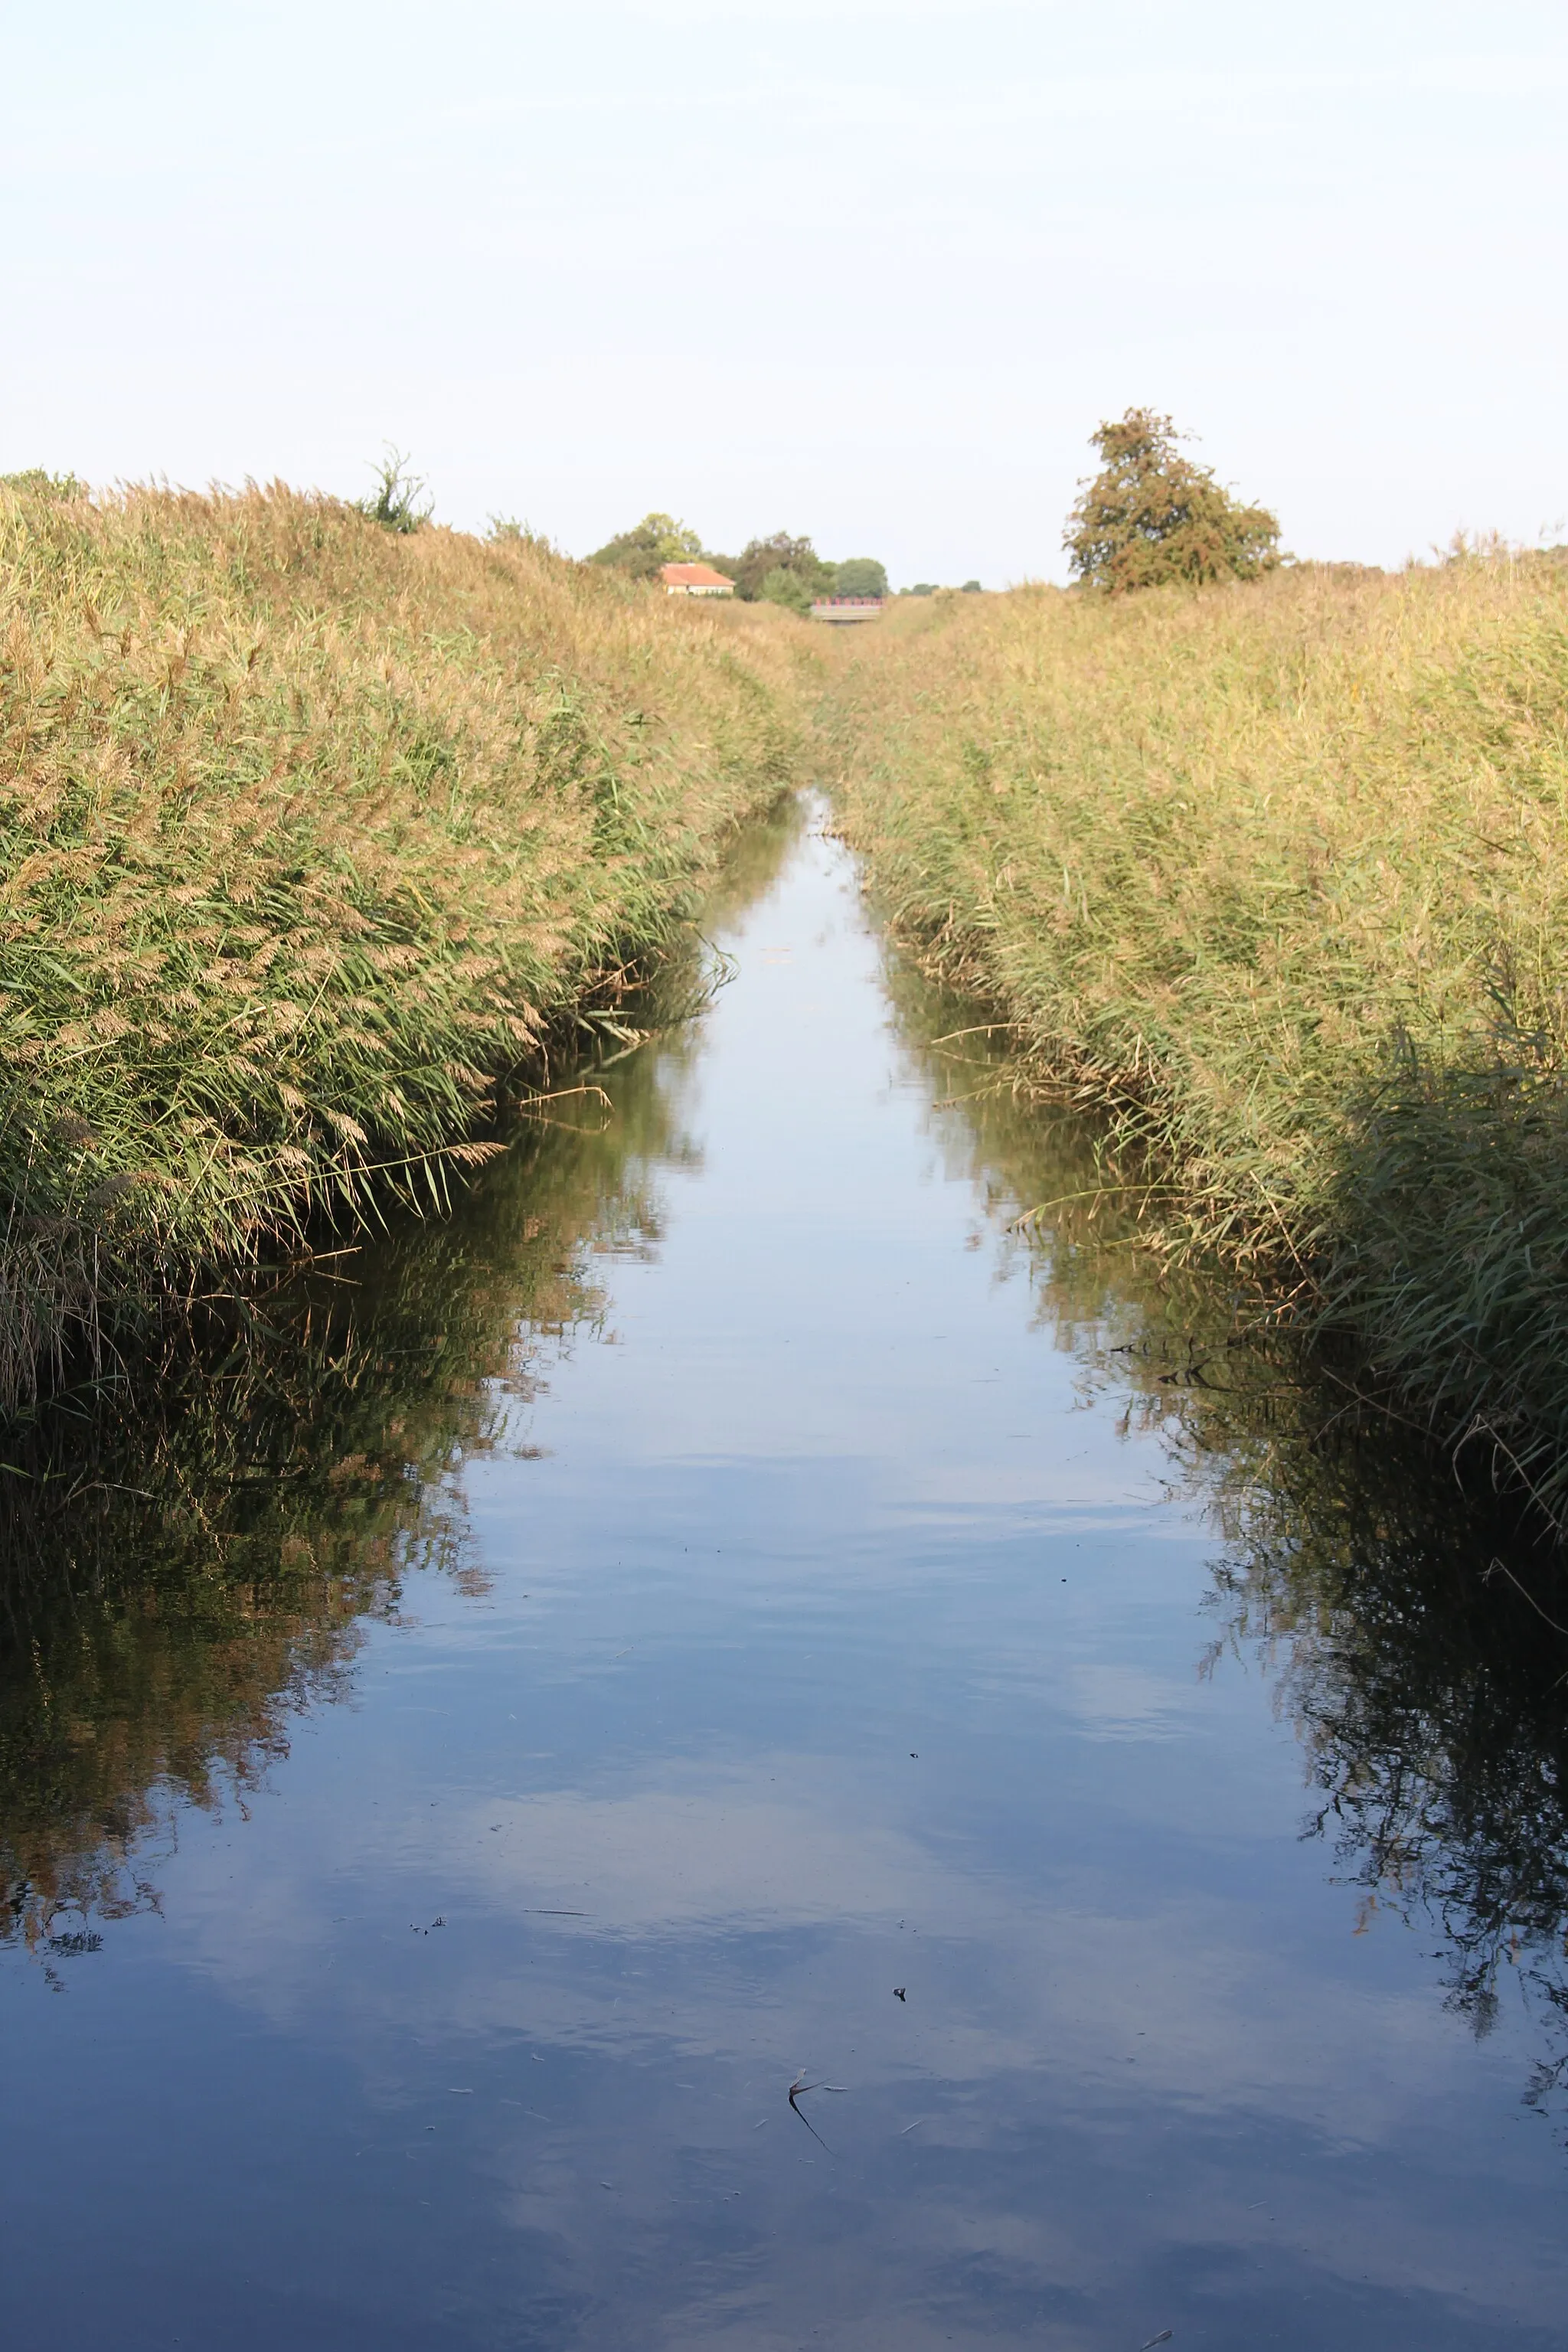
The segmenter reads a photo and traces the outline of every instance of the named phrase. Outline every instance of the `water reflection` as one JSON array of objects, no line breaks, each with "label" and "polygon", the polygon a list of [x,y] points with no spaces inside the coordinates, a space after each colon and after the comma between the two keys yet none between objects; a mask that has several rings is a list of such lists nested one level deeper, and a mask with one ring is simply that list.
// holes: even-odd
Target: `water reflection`
[{"label": "water reflection", "polygon": [[1003,1034],[975,1027],[976,1008],[928,987],[894,960],[887,975],[906,1049],[931,1086],[946,1153],[982,1191],[1003,1257],[1027,1258],[1042,1327],[1079,1360],[1086,1395],[1120,1401],[1126,1423],[1158,1432],[1172,1465],[1173,1489],[1200,1503],[1223,1540],[1209,1605],[1217,1627],[1205,1668],[1245,1652],[1267,1664],[1301,1744],[1313,1801],[1304,1832],[1327,1841],[1339,1869],[1361,1894],[1360,1933],[1384,1910],[1441,1931],[1448,2005],[1486,2034],[1511,1985],[1532,2011],[1542,2050],[1525,2098],[1542,2106],[1568,2078],[1568,1592],[1557,1540],[1534,1512],[1494,1486],[1484,1444],[1458,1459],[1377,1404],[1365,1370],[1347,1352],[1302,1349],[1270,1321],[1263,1300],[1217,1276],[1171,1265],[1100,1156],[1092,1126],[1035,1103],[1015,1084]]},{"label": "water reflection", "polygon": [[[463,1472],[479,1457],[520,1447],[519,1419],[562,1352],[605,1328],[605,1260],[649,1253],[659,1241],[658,1171],[695,1163],[676,1108],[679,1075],[697,1041],[680,1033],[724,972],[696,946],[637,1013],[662,1050],[596,1058],[531,1121],[447,1223],[404,1223],[373,1244],[326,1252],[310,1273],[211,1307],[166,1334],[157,1360],[123,1363],[100,1390],[69,1398],[9,1433],[7,1510],[0,1526],[0,1940],[21,1940],[47,1964],[99,1948],[104,1924],[160,1904],[153,1852],[174,1832],[180,1807],[238,1804],[288,1748],[290,1720],[346,1694],[367,1626],[396,1622],[408,1574],[436,1569],[471,1596],[487,1584],[469,1531]],[[767,886],[799,831],[799,811],[785,806],[739,845],[710,909],[715,927]]]}]

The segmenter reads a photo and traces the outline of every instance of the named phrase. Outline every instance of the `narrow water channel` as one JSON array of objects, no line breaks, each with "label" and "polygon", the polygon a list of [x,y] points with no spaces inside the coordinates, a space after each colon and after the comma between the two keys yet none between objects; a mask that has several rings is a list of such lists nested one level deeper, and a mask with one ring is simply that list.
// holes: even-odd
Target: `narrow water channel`
[{"label": "narrow water channel", "polygon": [[1215,1405],[1226,1303],[1171,1286],[1104,1223],[1012,1231],[1017,1210],[1083,1190],[1083,1138],[985,1089],[984,1046],[887,963],[844,852],[813,824],[760,846],[717,938],[733,972],[701,1017],[572,1097],[452,1221],[349,1261],[252,1372],[222,1367],[166,1427],[18,1508],[11,1525],[0,1733],[5,2309],[11,2341],[260,2352],[997,2347],[1389,2352],[1562,2346],[1566,2154],[1552,2095],[1563,2025],[1559,1643],[1548,1628],[1485,1660],[1498,1595],[1479,1583],[1460,1501],[1296,1436],[1289,1397]]}]

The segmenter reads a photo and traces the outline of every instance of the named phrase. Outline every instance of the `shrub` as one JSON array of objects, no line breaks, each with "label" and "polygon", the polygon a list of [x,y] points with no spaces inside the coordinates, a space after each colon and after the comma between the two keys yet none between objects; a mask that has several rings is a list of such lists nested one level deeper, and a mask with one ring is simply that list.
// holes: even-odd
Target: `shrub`
[{"label": "shrub", "polygon": [[377,468],[378,486],[375,491],[356,503],[361,512],[384,529],[402,536],[418,531],[429,520],[433,504],[427,498],[421,503],[421,493],[426,488],[423,478],[409,471],[407,456],[390,446]]},{"label": "shrub", "polygon": [[61,501],[84,497],[88,494],[88,485],[70,472],[55,476],[40,467],[0,476],[0,488],[26,497],[40,497]]}]

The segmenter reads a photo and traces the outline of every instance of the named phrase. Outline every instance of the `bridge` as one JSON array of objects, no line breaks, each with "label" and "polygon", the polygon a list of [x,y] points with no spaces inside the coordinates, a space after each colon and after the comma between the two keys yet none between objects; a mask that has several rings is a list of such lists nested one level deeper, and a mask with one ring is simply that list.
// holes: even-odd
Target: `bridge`
[{"label": "bridge", "polygon": [[816,620],[839,625],[873,621],[880,616],[885,600],[876,597],[833,597],[815,601],[811,607],[811,617]]}]

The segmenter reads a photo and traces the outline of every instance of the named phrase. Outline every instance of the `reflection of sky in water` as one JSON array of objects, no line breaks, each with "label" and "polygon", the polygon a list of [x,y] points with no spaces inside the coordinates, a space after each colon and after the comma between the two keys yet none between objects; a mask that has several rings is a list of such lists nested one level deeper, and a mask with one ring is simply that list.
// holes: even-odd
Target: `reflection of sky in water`
[{"label": "reflection of sky in water", "polygon": [[[369,1634],[352,1704],[309,1717],[245,1818],[184,1815],[158,1869],[163,1915],[130,1920],[54,2000],[22,1960],[6,1960],[11,2111],[26,2121],[5,2152],[12,2321],[116,2347],[856,2346],[1135,2347],[1169,2326],[1179,2347],[1543,2347],[1560,2342],[1562,2153],[1518,2102],[1523,2045],[1510,2023],[1479,2046],[1442,2010],[1420,1939],[1386,1919],[1363,1935],[1320,1845],[1300,1843],[1301,1758],[1262,1677],[1233,1662],[1201,1682],[1207,1538],[1162,1497],[1163,1454],[1079,1396],[1071,1357],[1035,1328],[1026,1276],[973,1248],[973,1191],[946,1172],[925,1087],[901,1065],[842,860],[816,842],[731,940],[741,975],[669,1069],[695,1158],[658,1172],[665,1231],[656,1250],[606,1255],[607,1339],[574,1341],[515,1428],[543,1458],[478,1457],[463,1472],[488,1594],[414,1579],[402,1626]],[[805,2098],[826,2150],[790,2116],[784,2093],[800,2070],[845,2089]]]}]

